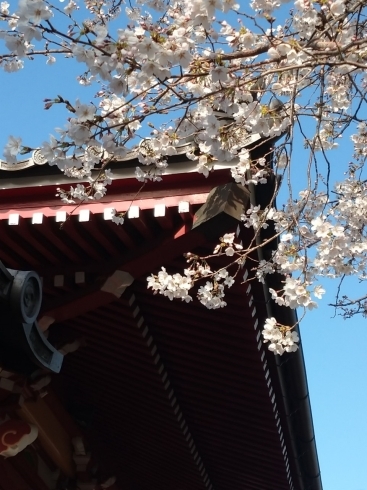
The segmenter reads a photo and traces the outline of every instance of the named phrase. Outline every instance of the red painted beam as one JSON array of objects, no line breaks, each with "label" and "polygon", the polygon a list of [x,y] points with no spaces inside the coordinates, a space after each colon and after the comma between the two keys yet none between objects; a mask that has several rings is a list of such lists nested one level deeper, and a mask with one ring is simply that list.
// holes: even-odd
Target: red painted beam
[{"label": "red painted beam", "polygon": [[209,242],[214,238],[227,231],[238,223],[244,206],[248,199],[247,193],[233,183],[225,186],[220,186],[212,191],[205,205],[201,207],[198,213],[200,217],[192,230],[182,234],[177,230],[173,230],[167,240],[160,238],[154,242],[148,241],[144,246],[137,250],[128,258],[123,255],[103,264],[106,269],[106,273],[101,281],[90,286],[85,290],[65,298],[57,299],[56,304],[45,307],[43,314],[59,322],[82,314],[95,308],[111,302],[121,295],[124,289],[120,288],[118,282],[121,278],[121,285],[126,287],[131,284],[133,280],[155,271],[160,266],[168,263],[185,253]]},{"label": "red painted beam", "polygon": [[[161,265],[174,259],[187,251],[205,243],[206,239],[205,235],[198,230],[193,230],[176,238],[172,237],[162,241],[162,239],[155,241],[154,245],[151,243],[144,245],[143,250],[138,249],[129,260],[124,261],[121,256],[119,270],[129,273],[134,278],[138,278],[153,271]],[[108,292],[102,291],[101,288],[108,277],[101,281],[73,294],[57,299],[53,305],[46,306],[41,315],[54,318],[55,322],[60,322],[80,315],[116,300],[116,295]]]}]

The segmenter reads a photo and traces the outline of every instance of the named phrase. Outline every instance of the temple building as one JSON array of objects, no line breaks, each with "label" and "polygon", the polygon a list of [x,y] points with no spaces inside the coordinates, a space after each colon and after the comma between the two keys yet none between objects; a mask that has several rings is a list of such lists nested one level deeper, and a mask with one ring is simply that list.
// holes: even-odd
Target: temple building
[{"label": "temple building", "polygon": [[[284,356],[274,356],[263,343],[261,331],[266,318],[274,315],[286,324],[295,320],[293,311],[272,304],[265,286],[253,279],[251,260],[240,266],[235,284],[226,292],[226,308],[208,310],[195,298],[191,303],[168,299],[147,289],[147,277],[164,267],[170,274],[186,268],[185,252],[211,256],[220,236],[231,231],[244,246],[253,239],[253,231],[241,225],[241,215],[252,202],[269,199],[267,184],[255,192],[232,182],[229,163],[217,163],[207,178],[195,171],[195,163],[185,157],[185,148],[172,158],[161,182],[140,183],[133,175],[138,164],[135,154],[109,165],[115,177],[106,195],[99,200],[64,205],[56,195],[58,188],[78,183],[50,167],[37,150],[31,158],[10,166],[0,161],[0,309],[2,317],[0,336],[0,490],[322,490],[302,349]],[[126,214],[123,226],[111,222],[112,210]],[[213,260],[220,267],[226,264],[223,255]],[[271,243],[261,253],[268,254]]]}]

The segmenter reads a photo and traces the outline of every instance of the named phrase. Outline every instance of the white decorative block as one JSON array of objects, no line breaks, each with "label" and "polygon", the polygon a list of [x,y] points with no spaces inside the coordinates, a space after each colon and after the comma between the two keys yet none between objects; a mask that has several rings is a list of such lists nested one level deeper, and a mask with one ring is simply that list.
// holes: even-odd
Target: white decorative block
[{"label": "white decorative block", "polygon": [[67,217],[67,215],[66,211],[57,211],[56,214],[56,218],[55,216],[56,222],[62,222],[66,221]]},{"label": "white decorative block", "polygon": [[85,273],[84,271],[80,271],[75,273],[75,283],[77,284],[81,284],[85,283]]},{"label": "white decorative block", "polygon": [[180,201],[178,207],[179,214],[180,213],[188,213],[190,210],[190,203],[187,201]]},{"label": "white decorative block", "polygon": [[37,212],[39,213],[34,213],[32,217],[32,224],[42,224],[43,220],[43,213]]},{"label": "white decorative block", "polygon": [[166,213],[166,208],[165,204],[156,204],[154,208],[154,216],[157,217],[164,217]]},{"label": "white decorative block", "polygon": [[54,278],[54,286],[57,287],[63,287],[64,283],[64,275],[55,275]]},{"label": "white decorative block", "polygon": [[90,218],[90,210],[86,209],[81,209],[79,213],[79,222],[88,222]]},{"label": "white decorative block", "polygon": [[131,219],[135,218],[139,218],[140,210],[139,206],[133,205],[133,207],[132,205],[128,211],[128,218]]},{"label": "white decorative block", "polygon": [[18,225],[19,223],[20,214],[13,213],[9,215],[8,222],[9,225]]}]

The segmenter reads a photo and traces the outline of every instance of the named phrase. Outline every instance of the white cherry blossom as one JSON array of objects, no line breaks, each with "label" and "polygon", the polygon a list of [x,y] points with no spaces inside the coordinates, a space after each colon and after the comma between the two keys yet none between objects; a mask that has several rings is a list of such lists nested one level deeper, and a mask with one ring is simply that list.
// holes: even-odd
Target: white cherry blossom
[{"label": "white cherry blossom", "polygon": [[295,352],[298,348],[299,337],[297,332],[287,327],[278,324],[275,318],[271,317],[266,319],[262,333],[263,337],[265,343],[269,342],[268,349],[278,355],[281,355],[285,352]]},{"label": "white cherry blossom", "polygon": [[[191,302],[193,287],[200,302],[209,308],[225,307],[225,293],[238,278],[238,270],[251,258],[252,279],[267,284],[267,275],[279,273],[279,286],[269,292],[276,305],[306,311],[315,308],[325,293],[323,278],[356,277],[364,285],[367,278],[367,195],[365,163],[367,156],[366,90],[367,86],[367,6],[362,2],[338,0],[323,2],[296,0],[288,5],[282,0],[254,0],[248,3],[231,0],[179,0],[165,4],[162,0],[133,1],[122,13],[106,1],[82,3],[70,0],[62,6],[41,0],[21,0],[0,3],[0,42],[2,53],[0,66],[8,74],[21,70],[39,56],[50,66],[61,58],[80,67],[76,81],[78,90],[94,90],[91,103],[83,95],[68,97],[67,69],[65,73],[65,94],[47,94],[44,109],[65,111],[65,124],[39,147],[47,161],[80,183],[57,192],[65,203],[100,199],[105,196],[112,177],[108,166],[114,161],[123,161],[133,154],[138,160],[134,176],[142,183],[162,181],[179,153],[188,167],[208,178],[217,167],[226,167],[227,178],[248,189],[251,196],[249,205],[243,211],[241,233],[247,239],[242,242],[230,230],[218,239],[209,257],[191,258],[187,269],[170,273],[164,270],[150,276],[148,284],[155,293]],[[280,354],[297,350],[297,335],[292,325],[284,326],[269,318],[265,330],[270,350]],[[15,164],[20,155],[30,154],[34,150],[12,135],[2,151],[7,164]],[[346,293],[338,297],[336,305],[346,316],[367,311],[364,299],[354,304]],[[227,261],[227,266],[216,271],[209,263],[213,255]],[[123,227],[125,216],[115,212],[111,220]],[[349,146],[350,158],[335,149]],[[239,21],[233,22],[231,10],[235,11]],[[277,27],[272,19],[284,19]],[[290,7],[293,15],[286,20]],[[298,151],[301,144],[307,153]]]},{"label": "white cherry blossom", "polygon": [[19,137],[10,136],[4,150],[3,154],[7,163],[16,163],[16,158],[20,151],[22,146],[22,139]]}]

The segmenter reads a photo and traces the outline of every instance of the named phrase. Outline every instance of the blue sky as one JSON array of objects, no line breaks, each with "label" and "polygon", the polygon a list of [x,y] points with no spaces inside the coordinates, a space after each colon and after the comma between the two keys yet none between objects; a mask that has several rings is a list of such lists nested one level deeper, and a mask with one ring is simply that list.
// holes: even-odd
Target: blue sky
[{"label": "blue sky", "polygon": [[[333,309],[326,304],[334,299],[336,284],[329,283],[328,293],[318,310],[309,313],[301,323],[302,341],[305,355],[316,436],[324,490],[367,490],[367,471],[365,443],[367,439],[367,357],[366,353],[367,337],[367,321],[360,316],[345,321],[338,316],[334,317]],[[47,111],[43,111],[43,98],[69,94],[73,102],[79,96],[84,103],[93,99],[89,90],[75,84],[75,79],[81,69],[72,62],[57,63],[47,67],[44,58],[31,63],[26,63],[26,69],[14,74],[0,73],[0,81],[2,89],[0,93],[0,104],[1,110],[0,153],[9,135],[22,136],[25,145],[36,146],[48,138],[56,126],[63,126],[66,114],[60,106]],[[343,148],[330,155],[331,160],[345,158],[346,162],[351,158]],[[299,160],[298,165],[302,165],[303,153],[296,155]],[[305,164],[308,157],[304,154]]]},{"label": "blue sky", "polygon": [[325,302],[334,301],[335,284],[327,284],[328,293],[318,309],[308,313],[301,323],[302,342],[304,350],[316,438],[324,490],[367,490],[367,472],[365,443],[367,436],[366,414],[367,410],[367,358],[365,350],[367,339],[367,321],[360,316],[347,320],[334,316],[333,308],[327,306]]}]

